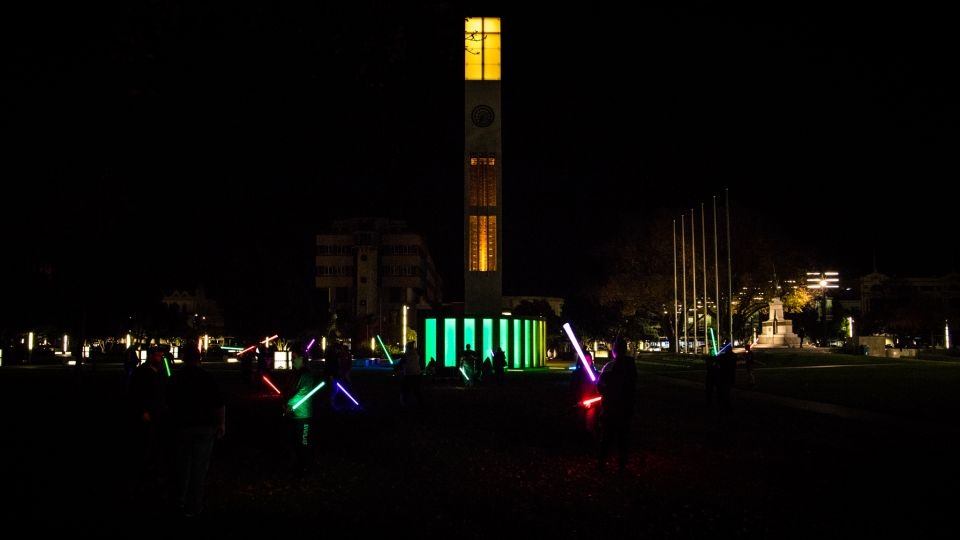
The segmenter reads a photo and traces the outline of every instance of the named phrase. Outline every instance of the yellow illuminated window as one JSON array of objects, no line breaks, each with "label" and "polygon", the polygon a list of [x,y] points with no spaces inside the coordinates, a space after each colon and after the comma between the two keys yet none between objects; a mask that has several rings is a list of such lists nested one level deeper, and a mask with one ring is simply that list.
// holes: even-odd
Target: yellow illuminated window
[{"label": "yellow illuminated window", "polygon": [[469,260],[469,270],[483,272],[490,271],[496,271],[496,253],[497,249],[496,216],[482,216],[470,215],[469,220],[470,233],[469,243],[470,247]]},{"label": "yellow illuminated window", "polygon": [[468,188],[470,206],[488,206],[492,207],[497,205],[497,190],[496,159],[490,154],[479,154],[470,158],[470,172]]},{"label": "yellow illuminated window", "polygon": [[465,80],[501,80],[501,52],[500,19],[487,17],[465,18]]}]

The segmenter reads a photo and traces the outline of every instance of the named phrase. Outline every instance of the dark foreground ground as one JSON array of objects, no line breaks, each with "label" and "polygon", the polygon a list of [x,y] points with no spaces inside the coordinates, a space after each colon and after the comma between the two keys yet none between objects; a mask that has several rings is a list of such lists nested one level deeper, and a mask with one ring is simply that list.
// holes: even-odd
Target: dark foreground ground
[{"label": "dark foreground ground", "polygon": [[599,537],[704,537],[775,538],[860,537],[892,534],[925,537],[950,535],[960,496],[960,458],[954,423],[917,426],[844,419],[735,394],[733,413],[724,419],[704,406],[702,389],[641,372],[632,457],[626,475],[596,473],[593,442],[579,434],[565,371],[509,372],[506,386],[464,389],[453,379],[426,382],[427,410],[406,410],[400,407],[397,381],[387,371],[354,372],[354,389],[363,411],[321,411],[317,424],[322,432],[314,469],[304,478],[293,476],[284,442],[279,400],[240,382],[235,366],[213,365],[228,399],[227,436],[217,443],[208,480],[206,513],[190,521],[175,517],[164,505],[130,499],[123,488],[132,471],[124,457],[125,440],[119,417],[121,371],[107,366],[80,374],[66,368],[0,368],[2,488],[5,529],[22,524],[30,534],[49,529],[86,536],[99,533],[181,535],[182,531],[225,534],[305,534],[315,538],[334,534],[344,538],[384,532],[398,537]]}]

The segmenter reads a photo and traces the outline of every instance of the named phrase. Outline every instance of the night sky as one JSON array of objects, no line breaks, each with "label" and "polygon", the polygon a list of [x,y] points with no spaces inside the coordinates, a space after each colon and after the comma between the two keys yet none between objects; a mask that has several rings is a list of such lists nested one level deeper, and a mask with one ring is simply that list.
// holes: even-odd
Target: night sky
[{"label": "night sky", "polygon": [[620,228],[642,227],[674,216],[729,189],[736,230],[767,230],[789,245],[808,250],[815,264],[859,276],[876,264],[881,271],[920,274],[948,272],[959,262],[949,186],[957,181],[958,88],[954,54],[960,47],[948,15],[911,4],[837,8],[834,3],[741,7],[707,3],[614,9],[583,4],[573,11],[548,7],[464,9],[459,3],[370,1],[286,6],[274,1],[32,3],[0,16],[5,37],[3,242],[5,266],[50,263],[61,273],[83,266],[82,276],[112,276],[128,284],[162,288],[202,283],[221,296],[248,283],[311,283],[312,236],[335,219],[375,215],[404,220],[424,234],[445,281],[446,300],[462,299],[462,16],[501,15],[504,29],[503,124],[505,294],[567,295],[591,279],[591,252]]}]

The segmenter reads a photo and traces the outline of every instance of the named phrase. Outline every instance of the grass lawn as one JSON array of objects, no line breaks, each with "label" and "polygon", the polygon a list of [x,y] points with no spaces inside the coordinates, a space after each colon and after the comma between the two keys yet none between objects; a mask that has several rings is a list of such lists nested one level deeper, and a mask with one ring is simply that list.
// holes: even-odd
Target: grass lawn
[{"label": "grass lawn", "polygon": [[[832,353],[780,350],[755,352],[755,359],[762,364],[757,366],[755,391],[864,409],[872,411],[945,422],[954,420],[960,412],[960,363],[942,361],[891,359]],[[672,355],[643,355],[637,359],[641,373],[654,373],[702,382],[705,375],[702,360],[694,360]],[[742,364],[738,366],[737,388],[748,389],[746,372]]]}]

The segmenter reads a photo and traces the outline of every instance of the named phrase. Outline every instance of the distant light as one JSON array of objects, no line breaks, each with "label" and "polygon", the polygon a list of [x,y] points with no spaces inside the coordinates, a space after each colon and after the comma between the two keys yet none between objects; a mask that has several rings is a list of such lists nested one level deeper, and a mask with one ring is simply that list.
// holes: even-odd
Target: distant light
[{"label": "distant light", "polygon": [[34,347],[34,333],[29,331],[28,336],[28,343],[27,343],[29,352],[30,351],[32,351]]},{"label": "distant light", "polygon": [[69,360],[68,362],[67,360],[67,365],[72,366],[76,365],[76,360]]},{"label": "distant light", "polygon": [[130,334],[128,333],[126,336],[126,348],[129,349],[132,347],[132,338]]},{"label": "distant light", "polygon": [[512,316],[512,312],[508,311],[504,311],[500,314],[503,316]]},{"label": "distant light", "polygon": [[204,334],[203,339],[203,351],[207,351],[209,347],[209,335]]},{"label": "distant light", "polygon": [[407,334],[407,328],[408,320],[407,315],[408,307],[405,305],[403,305],[403,319],[402,324],[403,322],[402,331],[402,349],[404,353],[406,352]]},{"label": "distant light", "polygon": [[370,340],[370,347],[371,351],[374,351],[376,346],[376,342],[375,338],[371,337]]},{"label": "distant light", "polygon": [[63,337],[63,352],[65,355],[68,351],[68,335],[65,334]]},{"label": "distant light", "polygon": [[854,333],[854,321],[852,316],[851,316],[849,317],[848,318],[848,337],[852,338]]},{"label": "distant light", "polygon": [[946,349],[950,349],[950,340],[949,325],[947,322],[945,325],[945,339]]},{"label": "distant light", "polygon": [[228,357],[226,360],[227,363],[237,363],[239,362],[238,358],[234,357]]},{"label": "distant light", "polygon": [[321,347],[322,351],[325,351],[327,346],[327,341],[325,335],[321,340]]}]

